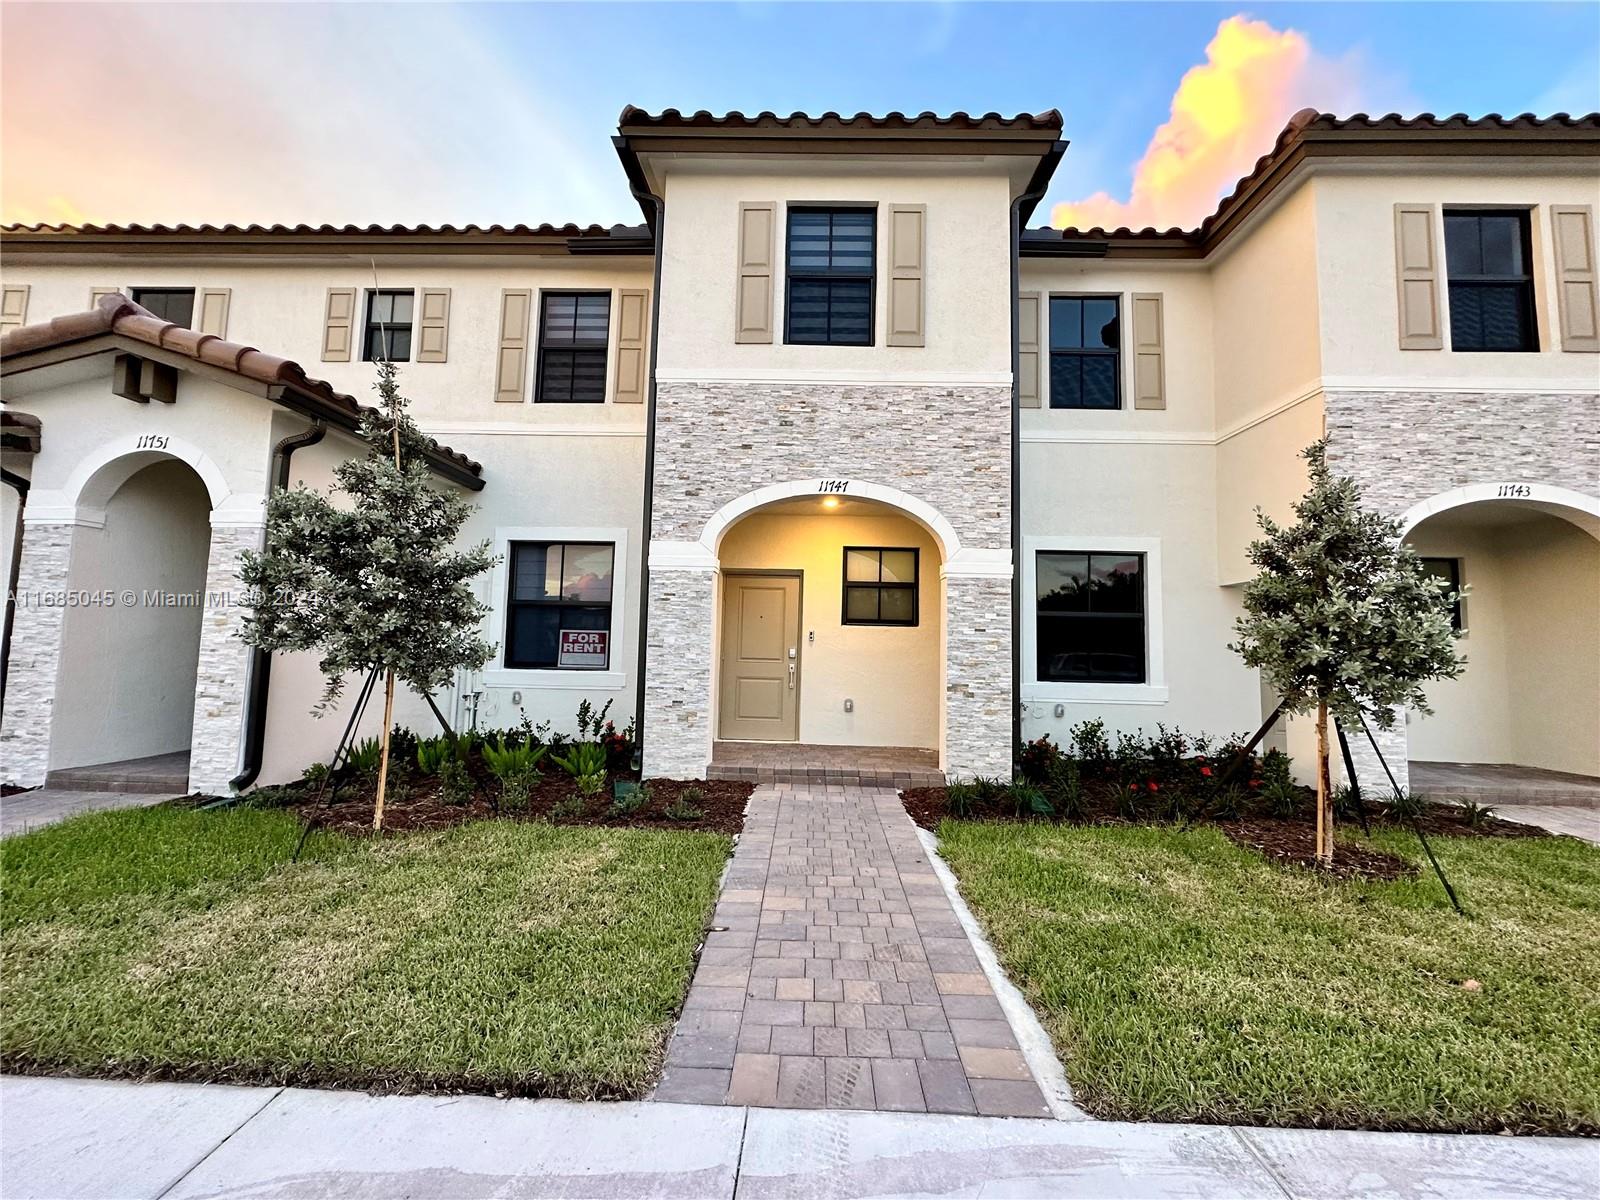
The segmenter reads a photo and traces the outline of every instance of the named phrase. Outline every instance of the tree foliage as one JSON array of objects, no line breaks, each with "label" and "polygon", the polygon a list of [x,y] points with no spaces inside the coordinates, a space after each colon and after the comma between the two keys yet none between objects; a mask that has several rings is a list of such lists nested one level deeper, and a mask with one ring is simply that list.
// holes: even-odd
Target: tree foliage
[{"label": "tree foliage", "polygon": [[1430,712],[1422,685],[1429,680],[1458,677],[1466,663],[1456,653],[1450,614],[1457,597],[1444,582],[1430,575],[1412,549],[1400,541],[1400,522],[1363,507],[1359,489],[1352,479],[1332,475],[1326,463],[1326,441],[1318,441],[1302,453],[1309,464],[1310,488],[1294,507],[1295,523],[1283,527],[1258,511],[1263,536],[1251,544],[1248,554],[1259,573],[1243,588],[1244,615],[1236,620],[1234,649],[1280,693],[1288,711],[1304,715],[1324,703],[1334,715],[1352,723],[1362,711],[1385,729],[1393,724],[1395,705]]},{"label": "tree foliage", "polygon": [[242,633],[246,643],[271,652],[314,651],[327,684],[319,709],[338,698],[345,674],[383,669],[420,694],[448,685],[457,669],[480,669],[493,649],[479,633],[487,608],[474,594],[470,582],[493,563],[487,542],[457,550],[455,539],[474,507],[458,490],[432,482],[422,454],[429,442],[408,415],[392,363],[380,363],[377,387],[383,406],[365,416],[359,435],[369,444],[366,454],[335,467],[336,484],[327,495],[302,486],[278,491],[268,499],[266,551],[244,554],[242,579],[257,601]]}]

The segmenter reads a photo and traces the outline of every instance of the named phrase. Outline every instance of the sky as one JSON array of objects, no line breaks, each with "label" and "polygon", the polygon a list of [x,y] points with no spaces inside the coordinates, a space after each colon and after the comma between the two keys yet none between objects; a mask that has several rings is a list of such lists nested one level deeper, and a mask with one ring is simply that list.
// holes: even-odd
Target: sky
[{"label": "sky", "polygon": [[1060,109],[1070,146],[1035,223],[1193,227],[1270,146],[1291,114],[1308,106],[1339,113],[1600,111],[1600,3],[1448,4],[971,3],[817,4],[30,4],[0,3],[0,218],[7,222],[500,224],[639,222],[610,141],[624,104],[655,110],[1029,112]]}]

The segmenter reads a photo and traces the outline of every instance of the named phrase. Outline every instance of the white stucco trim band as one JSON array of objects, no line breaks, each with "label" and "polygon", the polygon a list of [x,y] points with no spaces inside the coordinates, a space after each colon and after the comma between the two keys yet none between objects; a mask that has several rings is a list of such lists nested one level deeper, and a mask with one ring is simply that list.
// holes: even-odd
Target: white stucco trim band
[{"label": "white stucco trim band", "polygon": [[866,386],[876,388],[897,387],[980,387],[1011,388],[1011,372],[910,372],[898,375],[887,375],[878,370],[824,369],[754,371],[744,368],[721,371],[698,368],[687,370],[657,368],[656,375],[658,382],[695,384],[700,383],[766,385],[774,384],[793,385]]},{"label": "white stucco trim band", "polygon": [[1593,536],[1600,537],[1600,499],[1564,487],[1515,479],[1467,485],[1440,493],[1411,507],[1401,515],[1402,536],[1408,534],[1426,518],[1463,505],[1492,501],[1540,510],[1571,521]]},{"label": "white stucco trim band", "polygon": [[807,496],[844,496],[875,501],[901,510],[925,526],[939,544],[942,560],[947,563],[955,561],[962,551],[960,538],[947,518],[925,500],[890,486],[865,480],[842,478],[811,478],[772,484],[745,494],[719,508],[707,522],[698,541],[715,558],[723,535],[732,525],[750,512],[785,499]]},{"label": "white stucco trim band", "polygon": [[[1023,584],[1021,633],[1022,693],[1023,702],[1090,702],[1100,704],[1164,704],[1170,697],[1165,674],[1161,538],[1111,535],[1036,535],[1023,538]],[[1037,676],[1037,554],[1041,551],[1056,551],[1141,554],[1144,559],[1145,589],[1146,682],[1142,684],[1042,681]]]}]

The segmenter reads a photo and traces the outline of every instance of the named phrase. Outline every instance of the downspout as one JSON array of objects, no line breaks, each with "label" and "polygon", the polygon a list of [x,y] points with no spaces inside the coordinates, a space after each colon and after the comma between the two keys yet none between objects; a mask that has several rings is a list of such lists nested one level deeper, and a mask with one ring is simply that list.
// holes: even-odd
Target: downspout
[{"label": "downspout", "polygon": [[665,217],[665,200],[653,192],[637,159],[628,149],[625,137],[615,137],[614,141],[628,178],[631,193],[644,211],[654,236],[653,279],[649,353],[649,376],[646,400],[646,433],[639,582],[638,627],[638,651],[636,656],[635,751],[642,763],[645,734],[646,667],[650,610],[649,601],[649,551],[652,533],[656,432],[656,370],[660,322],[662,263]]},{"label": "downspout", "polygon": [[29,480],[9,470],[0,470],[4,483],[15,489],[18,495],[18,508],[13,532],[7,596],[4,616],[3,637],[0,641],[0,706],[3,706],[6,683],[9,677],[9,659],[14,621],[16,596],[20,577],[20,568],[23,545],[24,515],[30,484]]},{"label": "downspout", "polygon": [[1012,559],[1011,617],[1012,717],[1012,753],[1014,770],[1022,741],[1021,645],[1022,601],[1022,548],[1020,418],[1020,242],[1024,223],[1046,191],[1051,176],[1068,143],[1057,140],[1041,161],[1025,189],[1012,203],[1010,210],[1010,252],[1011,366],[1012,370],[1011,419],[1010,534]]},{"label": "downspout", "polygon": [[[256,780],[262,764],[272,658],[270,653],[258,647],[251,650],[246,701],[245,728],[242,769],[230,782],[230,790],[241,792]],[[325,437],[326,427],[317,420],[306,432],[285,437],[275,445],[272,458],[273,491],[280,491],[288,488],[292,456],[298,449],[318,443]]]}]

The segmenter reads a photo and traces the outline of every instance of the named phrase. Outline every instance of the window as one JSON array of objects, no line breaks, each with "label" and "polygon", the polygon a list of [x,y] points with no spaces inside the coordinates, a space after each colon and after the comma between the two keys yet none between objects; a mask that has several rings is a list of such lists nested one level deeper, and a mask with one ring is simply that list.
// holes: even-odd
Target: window
[{"label": "window", "polygon": [[1526,211],[1446,211],[1444,217],[1452,350],[1458,351],[1513,352],[1539,349],[1534,314],[1529,222]]},{"label": "window", "polygon": [[363,354],[363,361],[407,362],[410,358],[414,295],[411,290],[374,290],[369,292]]},{"label": "window", "polygon": [[131,293],[132,300],[163,320],[184,327],[192,327],[195,292],[194,288],[132,288]]},{"label": "window", "polygon": [[918,573],[919,553],[916,548],[845,547],[842,622],[848,625],[880,625],[913,626],[918,625]]},{"label": "window", "polygon": [[1120,337],[1119,296],[1051,296],[1049,316],[1050,352],[1050,408],[1115,409],[1120,408]]},{"label": "window", "polygon": [[612,622],[613,575],[615,546],[608,543],[515,542],[510,545],[510,581],[506,627],[505,664],[506,668],[604,670],[609,666],[609,639]]},{"label": "window", "polygon": [[785,340],[791,344],[871,345],[875,260],[875,210],[862,208],[826,208],[790,207],[788,214],[787,245],[787,312]]},{"label": "window", "polygon": [[1107,552],[1040,552],[1036,561],[1037,678],[1042,681],[1145,683],[1146,679],[1146,607],[1143,554]]},{"label": "window", "polygon": [[601,403],[605,400],[610,293],[545,293],[542,299],[536,401],[555,403]]},{"label": "window", "polygon": [[1458,595],[1452,606],[1451,618],[1452,628],[1458,634],[1464,630],[1464,620],[1463,603],[1459,594],[1461,590],[1461,561],[1455,558],[1423,557],[1421,562],[1425,570],[1430,576],[1444,581],[1449,591]]}]

